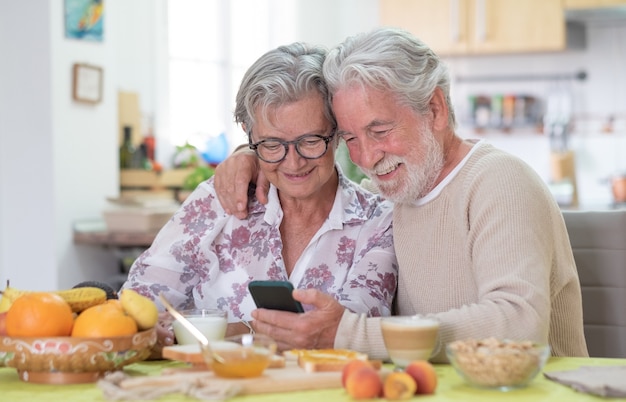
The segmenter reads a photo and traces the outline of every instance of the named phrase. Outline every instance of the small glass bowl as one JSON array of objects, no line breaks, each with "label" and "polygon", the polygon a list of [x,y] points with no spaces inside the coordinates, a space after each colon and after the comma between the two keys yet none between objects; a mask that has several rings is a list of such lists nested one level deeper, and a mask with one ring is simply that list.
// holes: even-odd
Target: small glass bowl
[{"label": "small glass bowl", "polygon": [[446,346],[446,353],[452,365],[460,376],[469,384],[478,388],[506,391],[526,387],[543,368],[550,355],[550,346],[527,341],[520,342],[508,340],[501,341],[494,338],[488,338],[483,340],[469,340],[452,342]]},{"label": "small glass bowl", "polygon": [[[225,338],[224,341],[214,342],[210,343],[212,354],[203,347],[203,356],[207,365],[211,367],[217,376],[229,378],[248,378],[261,376],[266,368],[270,365],[273,355],[275,355],[277,348],[275,341],[269,337],[261,334],[243,334]],[[213,358],[215,356],[220,359]]]}]

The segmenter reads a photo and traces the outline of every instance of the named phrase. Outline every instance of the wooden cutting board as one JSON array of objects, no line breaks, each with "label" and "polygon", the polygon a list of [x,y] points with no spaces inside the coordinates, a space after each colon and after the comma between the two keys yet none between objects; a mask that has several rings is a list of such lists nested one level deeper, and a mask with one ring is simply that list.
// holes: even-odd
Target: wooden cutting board
[{"label": "wooden cutting board", "polygon": [[189,363],[195,366],[204,366],[205,364],[203,357],[201,353],[199,345],[195,344],[191,344],[189,345],[181,345],[167,346],[163,348],[162,353],[163,358],[178,361]]},{"label": "wooden cutting board", "polygon": [[[212,385],[223,387],[233,385],[241,387],[239,395],[298,391],[321,389],[341,388],[341,372],[325,372],[309,373],[297,365],[297,361],[282,361],[276,364],[283,367],[268,368],[261,377],[242,379],[230,379],[218,377],[208,369],[202,370],[204,363],[198,345],[182,345],[163,348],[163,358],[191,363],[195,368],[184,374],[188,379],[190,375],[201,377],[210,381]],[[181,375],[180,371],[169,374],[173,376]],[[160,376],[167,378],[167,374]]]},{"label": "wooden cutting board", "polygon": [[279,393],[283,392],[341,388],[341,372],[330,372],[308,373],[289,362],[286,367],[278,369],[267,369],[261,377],[242,379],[232,379],[216,377],[210,370],[203,371],[188,372],[180,371],[167,373],[157,376],[132,377],[121,382],[120,387],[127,390],[139,388],[157,388],[161,387],[168,388],[187,382],[201,383],[210,388],[224,390],[234,385],[239,390],[236,395],[247,395],[269,393]]},{"label": "wooden cutting board", "polygon": [[301,391],[308,390],[341,388],[341,372],[330,372],[308,373],[294,363],[296,362],[288,362],[284,368],[268,369],[265,371],[263,376],[249,379],[225,379],[214,376],[215,384],[219,384],[220,386],[237,385],[241,387],[241,391],[238,395],[257,394],[278,392]]},{"label": "wooden cutting board", "polygon": [[233,385],[240,387],[240,395],[311,390],[341,388],[341,372],[325,372],[309,373],[297,365],[296,361],[281,361],[277,363],[280,367],[266,369],[261,377],[242,379],[231,379],[218,377],[205,365],[198,345],[177,345],[163,348],[163,358],[190,363],[192,367],[186,368],[170,369],[160,376],[139,380],[140,383],[149,382],[156,386],[194,378],[198,378],[210,382],[211,386],[222,388]]},{"label": "wooden cutting board", "polygon": [[[177,345],[164,347],[162,351],[162,358],[172,360],[188,363],[197,368],[211,368],[206,365],[199,346],[200,345]],[[279,368],[285,366],[285,358],[281,356],[277,356],[270,364],[270,368]]]}]

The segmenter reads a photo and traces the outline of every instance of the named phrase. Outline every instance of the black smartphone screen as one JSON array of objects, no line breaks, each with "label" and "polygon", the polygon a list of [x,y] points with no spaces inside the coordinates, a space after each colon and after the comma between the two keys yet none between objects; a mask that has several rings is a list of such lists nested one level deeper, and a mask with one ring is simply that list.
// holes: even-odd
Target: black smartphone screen
[{"label": "black smartphone screen", "polygon": [[251,281],[248,286],[250,293],[258,308],[275,309],[285,311],[300,313],[304,312],[302,305],[292,297],[293,285],[287,281],[279,281],[260,280],[256,281]]}]

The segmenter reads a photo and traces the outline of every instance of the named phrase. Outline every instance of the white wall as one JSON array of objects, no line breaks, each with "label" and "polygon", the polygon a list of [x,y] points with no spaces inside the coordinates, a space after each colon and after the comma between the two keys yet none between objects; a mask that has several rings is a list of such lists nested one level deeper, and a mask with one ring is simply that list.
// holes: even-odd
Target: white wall
[{"label": "white wall", "polygon": [[[0,283],[10,276],[13,282],[27,283],[36,275],[38,285],[49,283],[56,286],[54,219],[54,188],[52,118],[50,100],[52,96],[50,85],[52,77],[50,62],[52,51],[49,36],[50,29],[49,4],[41,0],[36,12],[30,12],[34,5],[23,2],[2,1],[0,15],[0,52],[3,60],[0,64],[0,266]],[[28,15],[30,29],[23,29],[23,23]]]},{"label": "white wall", "polygon": [[306,0],[297,0],[298,15],[296,27],[299,37],[295,39],[331,47],[339,43],[348,36],[360,32],[370,30],[378,25],[378,0],[318,0],[314,1]]},{"label": "white wall", "polygon": [[[104,280],[117,272],[114,257],[106,250],[97,247],[75,246],[72,239],[72,226],[76,220],[99,217],[107,197],[117,196],[119,187],[117,134],[117,93],[118,67],[116,60],[116,45],[125,39],[119,37],[114,19],[106,18],[121,12],[121,3],[116,1],[105,2],[106,8],[104,41],[100,42],[81,41],[66,39],[63,33],[63,0],[52,0],[49,16],[51,29],[49,33],[53,47],[51,62],[52,79],[51,84],[52,92],[51,105],[53,120],[53,159],[55,204],[54,215],[54,236],[56,247],[55,259],[57,274],[56,288],[67,288],[85,279]],[[77,61],[102,67],[104,72],[103,100],[97,105],[77,103],[71,99],[71,67]]]},{"label": "white wall", "polygon": [[[0,0],[0,53],[3,61],[0,65],[0,170],[0,283],[10,280],[14,287],[38,290],[66,288],[84,279],[103,279],[115,272],[115,264],[110,253],[98,248],[85,249],[72,244],[72,223],[78,219],[99,216],[106,196],[116,195],[119,184],[117,173],[116,118],[117,108],[115,87],[116,75],[114,26],[105,20],[106,40],[100,44],[65,39],[63,32],[63,0],[35,0],[24,2]],[[74,62],[91,63],[104,68],[104,100],[96,106],[79,104],[71,100],[71,69]],[[110,11],[115,11],[116,1],[106,3]],[[23,29],[27,20],[28,29]]]}]

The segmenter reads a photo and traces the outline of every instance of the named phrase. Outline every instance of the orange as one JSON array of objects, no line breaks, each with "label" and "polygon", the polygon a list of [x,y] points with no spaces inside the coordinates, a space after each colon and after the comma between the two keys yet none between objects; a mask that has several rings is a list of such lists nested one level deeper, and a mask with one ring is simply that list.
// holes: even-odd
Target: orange
[{"label": "orange", "polygon": [[118,299],[109,299],[104,303],[106,303],[115,307],[121,311],[124,311],[120,300]]},{"label": "orange", "polygon": [[27,293],[17,298],[12,304],[7,313],[6,322],[6,331],[9,336],[18,337],[44,337],[69,336],[72,330],[74,316],[70,306],[62,297],[56,294],[48,292],[35,292],[33,293]]},{"label": "orange", "polygon": [[134,319],[125,313],[118,300],[109,300],[102,304],[90,307],[83,311],[76,317],[71,335],[75,337],[109,337],[131,335],[138,331],[137,325]]}]

